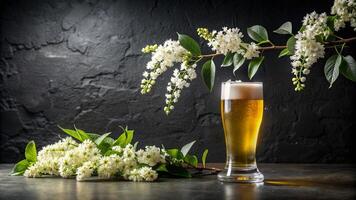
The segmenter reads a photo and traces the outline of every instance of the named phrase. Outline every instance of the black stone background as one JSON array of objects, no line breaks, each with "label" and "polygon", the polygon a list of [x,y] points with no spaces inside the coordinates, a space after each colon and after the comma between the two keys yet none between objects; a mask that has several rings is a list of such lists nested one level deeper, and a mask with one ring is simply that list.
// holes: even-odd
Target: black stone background
[{"label": "black stone background", "polygon": [[[240,27],[248,40],[246,28],[256,24],[263,24],[269,31],[271,40],[280,44],[288,38],[270,32],[289,19],[293,22],[295,31],[306,13],[314,11],[321,12],[329,12],[333,1],[282,0],[274,1],[251,0],[247,1],[211,1],[117,0],[45,1],[7,0],[1,2],[1,9],[0,112],[0,162],[14,162],[22,158],[25,145],[30,140],[35,140],[39,147],[57,141],[61,134],[56,125],[67,127],[75,125],[84,130],[101,133],[112,131],[114,137],[120,133],[118,125],[126,125],[136,130],[135,140],[140,141],[140,145],[151,144],[159,145],[163,143],[167,147],[174,147],[182,145],[193,140],[197,140],[194,151],[201,153],[204,148],[209,148],[208,162],[221,162],[225,160],[224,140],[219,111],[220,82],[232,78],[231,69],[218,69],[215,88],[211,95],[206,89],[199,78],[192,83],[190,88],[184,91],[175,111],[168,118],[163,112],[164,96],[166,85],[173,71],[169,71],[160,78],[151,95],[142,96],[139,92],[141,76],[149,57],[140,53],[141,48],[147,44],[164,42],[168,38],[176,39],[176,32],[194,35],[196,27],[207,27],[211,29],[219,29],[223,26]],[[307,81],[307,88],[301,93],[294,92],[291,80],[289,58],[277,59],[278,51],[266,53],[267,59],[253,80],[264,82],[265,111],[257,154],[259,162],[277,162],[334,163],[355,162],[354,150],[356,122],[356,85],[341,76],[330,90],[323,74],[325,59],[314,65]],[[246,80],[246,65],[237,73],[242,80]],[[344,34],[351,35],[356,33],[349,30]]]}]

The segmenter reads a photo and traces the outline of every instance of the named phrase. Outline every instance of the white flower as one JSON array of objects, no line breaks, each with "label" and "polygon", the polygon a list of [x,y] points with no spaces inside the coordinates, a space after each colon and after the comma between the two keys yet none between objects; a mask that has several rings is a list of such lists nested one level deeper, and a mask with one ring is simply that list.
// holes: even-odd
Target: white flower
[{"label": "white flower", "polygon": [[209,41],[208,45],[215,51],[218,53],[221,53],[225,55],[229,52],[233,53],[237,52],[241,52],[241,48],[240,45],[242,42],[241,37],[242,39],[243,35],[238,28],[231,28],[223,27],[223,30],[218,32],[214,31],[212,32],[213,38],[213,39]]},{"label": "white flower", "polygon": [[304,17],[303,23],[304,29],[298,32],[299,33],[295,36],[296,40],[295,49],[294,55],[290,57],[292,61],[292,73],[295,77],[293,80],[293,84],[296,85],[295,91],[302,90],[305,86],[304,81],[305,83],[306,78],[301,76],[303,72],[304,76],[305,75],[309,74],[310,70],[309,68],[320,58],[324,57],[325,48],[323,44],[317,41],[316,36],[322,36],[327,37],[330,33],[327,27],[327,17],[325,13],[319,14],[312,12]]},{"label": "white flower", "polygon": [[131,170],[128,174],[129,174],[128,176],[128,180],[134,181],[135,182],[139,182],[143,180],[143,177],[142,177],[139,169],[135,169]]},{"label": "white flower", "polygon": [[250,44],[248,44],[244,54],[242,55],[247,59],[251,59],[255,57],[259,57],[259,53],[260,53],[258,50],[258,46],[254,43],[253,42]]},{"label": "white flower", "polygon": [[334,3],[334,4],[331,9],[331,14],[337,15],[336,16],[336,18],[334,22],[334,27],[337,32],[340,28],[344,28],[346,22],[350,22],[351,27],[354,27],[355,32],[356,30],[356,4],[355,0],[335,0]]},{"label": "white flower", "polygon": [[147,167],[142,167],[139,171],[140,176],[141,176],[144,181],[153,181],[157,179],[158,177],[158,176],[157,172],[152,169],[153,168]]},{"label": "white flower", "polygon": [[79,144],[70,137],[66,137],[68,138],[63,139],[56,143],[48,145],[42,148],[43,149],[38,152],[37,160],[55,159],[59,159],[60,157],[64,156],[65,152],[74,148]]},{"label": "white flower", "polygon": [[114,151],[118,153],[118,154],[122,154],[124,150],[122,147],[118,146],[113,146],[112,149]]},{"label": "white flower", "polygon": [[145,150],[146,151],[140,150],[136,152],[138,162],[144,164],[146,164],[150,166],[154,166],[158,164],[159,163],[165,163],[165,158],[164,154],[161,154],[161,152],[160,148],[153,146],[147,146],[146,145]]},{"label": "white flower", "polygon": [[150,92],[151,88],[155,84],[154,80],[160,75],[166,71],[166,70],[174,65],[174,63],[181,62],[183,61],[183,56],[188,53],[179,43],[178,41],[168,40],[162,45],[159,45],[155,51],[152,54],[151,60],[147,63],[146,68],[151,72],[145,72],[143,73],[144,79],[142,80],[141,89],[141,93],[144,94]]},{"label": "white flower", "polygon": [[135,181],[135,182],[146,181],[153,181],[157,179],[158,177],[158,175],[156,171],[155,171],[150,167],[143,167],[139,169],[137,169],[137,168],[130,171],[128,176],[128,180]]},{"label": "white flower", "polygon": [[79,144],[79,146],[66,152],[64,156],[59,161],[59,172],[62,177],[67,177],[74,176],[76,173],[76,169],[81,166],[84,162],[90,161],[97,162],[100,158],[100,151],[93,142],[89,140],[85,140],[83,143]]},{"label": "white flower", "polygon": [[31,166],[27,168],[28,169],[24,172],[24,176],[29,177],[40,177],[42,174],[42,170],[39,164],[35,164]]},{"label": "white flower", "polygon": [[106,156],[102,156],[95,143],[89,140],[85,140],[83,143],[79,144],[69,137],[54,144],[46,146],[39,152],[37,161],[25,171],[24,176],[29,177],[39,177],[45,175],[50,175],[61,176],[65,178],[77,175],[76,176],[77,181],[81,181],[96,174],[100,177],[109,179],[114,177],[121,176],[126,179],[134,181],[153,181],[157,179],[158,175],[151,167],[146,167],[138,168],[143,164],[151,166],[154,166],[160,163],[165,163],[166,152],[155,146],[146,146],[144,151],[143,149],[136,151],[136,147],[130,144],[127,145],[123,148],[119,146],[113,146],[112,148],[113,154]]},{"label": "white flower", "polygon": [[121,157],[117,155],[113,154],[114,155],[106,156],[102,157],[99,161],[98,168],[98,176],[101,177],[106,178],[110,178],[114,177],[123,169],[124,165],[124,164]]},{"label": "white flower", "polygon": [[165,103],[166,101],[166,107],[165,105],[164,110],[168,115],[174,107],[171,105],[177,102],[180,96],[181,92],[184,87],[189,87],[190,85],[188,81],[191,81],[197,77],[195,68],[198,66],[196,64],[188,65],[187,63],[183,62],[181,65],[180,70],[176,69],[174,70],[173,75],[170,82],[168,83],[167,90],[166,98]]},{"label": "white flower", "polygon": [[86,179],[84,178],[89,178],[97,168],[97,165],[98,163],[92,161],[89,161],[85,162],[82,166],[77,169],[77,173],[75,174],[77,174],[76,179],[79,181]]},{"label": "white flower", "polygon": [[48,145],[44,147],[38,152],[37,161],[35,164],[30,167],[25,171],[24,176],[31,177],[38,177],[44,175],[52,175],[57,176],[60,174],[59,171],[59,162],[60,158],[64,156],[67,151],[74,149],[78,145],[72,138],[68,137],[64,139],[63,139],[56,143]]}]

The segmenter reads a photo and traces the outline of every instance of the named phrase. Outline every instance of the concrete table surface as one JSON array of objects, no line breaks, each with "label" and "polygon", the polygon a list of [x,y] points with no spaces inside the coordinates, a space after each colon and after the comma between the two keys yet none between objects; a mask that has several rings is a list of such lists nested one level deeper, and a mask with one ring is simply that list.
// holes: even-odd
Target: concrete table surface
[{"label": "concrete table surface", "polygon": [[[262,184],[248,184],[222,183],[217,180],[215,175],[206,176],[188,179],[161,178],[159,181],[151,183],[144,183],[108,181],[94,182],[77,182],[73,179],[51,178],[27,178],[20,176],[16,177],[8,175],[13,165],[7,164],[0,164],[0,199],[22,199],[26,200],[39,199],[124,199],[132,200],[137,199],[159,199],[163,200],[180,199],[252,199],[321,199],[356,199],[356,165],[323,164],[259,164],[260,171],[265,175],[265,182]],[[208,166],[222,167],[222,164],[211,164]]]}]

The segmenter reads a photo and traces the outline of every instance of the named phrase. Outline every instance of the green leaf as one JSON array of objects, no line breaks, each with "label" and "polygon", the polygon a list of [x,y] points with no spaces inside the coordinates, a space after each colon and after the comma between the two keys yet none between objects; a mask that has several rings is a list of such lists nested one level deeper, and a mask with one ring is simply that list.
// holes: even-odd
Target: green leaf
[{"label": "green leaf", "polygon": [[317,35],[315,36],[315,40],[320,43],[323,43],[324,41],[324,35],[322,34]]},{"label": "green leaf", "polygon": [[215,65],[213,61],[214,60],[209,60],[204,63],[204,64],[201,71],[202,77],[205,84],[208,88],[211,93],[212,90],[214,85],[215,77]]},{"label": "green leaf", "polygon": [[24,160],[19,161],[13,168],[11,172],[11,174],[12,176],[23,175],[23,174],[30,165],[30,162],[28,160],[24,159]]},{"label": "green leaf", "polygon": [[288,21],[289,22],[286,22],[283,24],[277,29],[273,31],[274,33],[281,34],[292,34],[292,23]]},{"label": "green leaf", "polygon": [[75,129],[78,134],[82,139],[83,141],[87,139],[91,139],[90,138],[86,132],[80,129],[78,129],[74,126]]},{"label": "green leaf", "polygon": [[155,171],[164,172],[168,172],[168,170],[166,166],[166,164],[162,164],[164,163],[161,164],[157,166],[159,167],[155,168]]},{"label": "green leaf", "polygon": [[74,138],[80,141],[81,142],[85,141],[84,140],[84,139],[80,134],[80,133],[75,130],[67,129],[61,128],[63,127],[58,126],[62,131]]},{"label": "green leaf", "polygon": [[181,148],[181,153],[182,151],[183,156],[186,156],[190,150],[192,146],[193,146],[196,141],[195,140],[185,145]]},{"label": "green leaf", "polygon": [[233,73],[241,67],[245,61],[245,59],[241,54],[235,53],[233,58],[233,62],[234,66]]},{"label": "green leaf", "polygon": [[267,31],[263,26],[259,25],[254,25],[256,26],[249,27],[247,30],[247,34],[248,32],[249,37],[257,42],[261,42],[269,40],[268,39],[268,35]]},{"label": "green leaf", "polygon": [[280,52],[279,53],[278,58],[280,58],[289,54],[289,52],[287,48],[284,49]]},{"label": "green leaf", "polygon": [[123,133],[114,141],[113,146],[117,146],[117,145],[121,147],[125,147],[126,141],[126,134],[125,132]]},{"label": "green leaf", "polygon": [[202,155],[202,159],[201,157],[203,167],[205,168],[206,164],[206,160],[208,153],[208,149],[205,149]]},{"label": "green leaf", "polygon": [[170,165],[167,166],[168,173],[174,176],[182,177],[187,178],[191,178],[192,176],[187,169],[184,169],[186,168]]},{"label": "green leaf", "polygon": [[30,141],[27,145],[25,151],[25,156],[27,161],[32,162],[36,162],[37,158],[37,153],[36,146],[34,141]]},{"label": "green leaf", "polygon": [[329,29],[333,32],[335,31],[335,26],[334,26],[336,18],[336,16],[328,16],[327,19],[327,23],[326,23]]},{"label": "green leaf", "polygon": [[107,140],[110,139],[113,141],[113,139],[109,137],[105,138],[104,140],[101,144],[97,146],[101,153],[101,154],[105,155],[107,152],[111,150],[112,144],[114,142],[111,142]]},{"label": "green leaf", "polygon": [[288,39],[287,44],[287,48],[291,56],[292,54],[293,56],[295,49],[296,40],[294,36],[292,36]]},{"label": "green leaf", "polygon": [[258,57],[253,59],[254,60],[251,60],[248,66],[248,75],[249,79],[252,79],[253,77],[256,73],[259,67],[264,59],[263,55],[262,57]]},{"label": "green leaf", "polygon": [[224,59],[222,64],[221,67],[227,67],[232,65],[233,63],[233,54],[230,52],[228,52]]},{"label": "green leaf", "polygon": [[178,159],[183,159],[184,157],[182,153],[183,152],[181,152],[177,149],[167,149],[166,151],[169,156],[170,154],[170,157]]},{"label": "green leaf", "polygon": [[339,75],[340,66],[342,62],[343,59],[341,55],[337,54],[339,55],[334,55],[329,58],[326,62],[324,69],[324,73],[326,78],[330,84],[329,88],[333,87],[332,86],[332,85],[338,77]]},{"label": "green leaf", "polygon": [[126,137],[125,146],[131,143],[133,138],[134,130],[128,130],[126,127],[125,134],[126,132]]},{"label": "green leaf", "polygon": [[199,44],[192,38],[190,36],[182,34],[176,33],[178,34],[178,38],[180,45],[188,51],[194,56],[198,56],[201,55],[201,52]]},{"label": "green leaf", "polygon": [[289,54],[289,52],[288,48],[283,49],[281,52],[280,52],[278,57],[280,58]]},{"label": "green leaf", "polygon": [[184,159],[185,162],[192,166],[197,167],[198,163],[198,159],[197,156],[193,155],[186,155]]},{"label": "green leaf", "polygon": [[341,73],[347,78],[352,81],[356,82],[356,62],[352,56],[350,55],[343,57],[343,62],[340,68]]},{"label": "green leaf", "polygon": [[102,135],[98,138],[95,140],[95,142],[98,146],[101,145],[105,138],[107,138],[111,133],[112,132],[107,132],[109,133],[106,133]]},{"label": "green leaf", "polygon": [[113,155],[118,153],[112,150],[107,150],[104,155],[104,156],[108,156]]},{"label": "green leaf", "polygon": [[88,135],[89,139],[93,141],[94,143],[95,141],[95,140],[101,136],[101,135],[93,133],[85,133]]}]

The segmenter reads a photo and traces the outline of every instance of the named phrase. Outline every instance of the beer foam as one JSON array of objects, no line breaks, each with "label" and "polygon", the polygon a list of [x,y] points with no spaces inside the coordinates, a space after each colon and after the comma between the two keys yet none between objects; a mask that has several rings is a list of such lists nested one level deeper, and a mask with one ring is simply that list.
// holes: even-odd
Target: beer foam
[{"label": "beer foam", "polygon": [[221,100],[232,100],[237,99],[235,100],[243,99],[247,99],[254,100],[263,99],[263,86],[262,82],[245,82],[227,81],[229,82],[225,82],[222,84],[221,93]]}]

